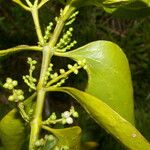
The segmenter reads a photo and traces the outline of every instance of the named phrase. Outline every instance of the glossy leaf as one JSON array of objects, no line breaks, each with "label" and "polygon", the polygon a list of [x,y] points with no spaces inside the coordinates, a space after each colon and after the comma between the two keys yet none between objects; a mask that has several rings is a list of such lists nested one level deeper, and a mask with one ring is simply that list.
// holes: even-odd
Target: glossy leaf
[{"label": "glossy leaf", "polygon": [[111,42],[105,41],[97,41],[91,43],[72,51],[60,54],[58,55],[71,58],[76,61],[86,59],[87,65],[87,71],[89,79],[88,81],[88,85],[86,89],[87,92],[96,97],[101,99],[105,102],[123,117],[129,121],[133,123],[134,122],[133,105],[133,92],[131,78],[130,71],[127,58],[126,57],[122,50],[115,44]]},{"label": "glossy leaf", "polygon": [[80,149],[80,145],[81,131],[80,127],[76,126],[72,127],[63,129],[58,129],[48,128],[49,131],[58,138],[58,142],[56,146],[59,147],[63,146],[67,146],[72,150],[78,150]]},{"label": "glossy leaf", "polygon": [[101,100],[85,92],[78,90],[74,88],[68,87],[62,87],[60,88],[48,88],[47,91],[61,91],[67,93],[77,100],[81,105],[89,114],[93,119],[109,133],[112,135],[129,149],[132,150],[150,150],[150,145],[148,142],[133,125],[123,118],[116,112],[114,110]]},{"label": "glossy leaf", "polygon": [[150,16],[150,1],[148,0],[141,0],[137,1],[132,1],[134,2],[127,4],[129,5],[120,6],[122,7],[114,8],[104,7],[105,11],[109,13],[113,13],[111,14],[114,15],[118,17],[129,19],[135,19],[144,17],[149,16]]},{"label": "glossy leaf", "polygon": [[3,145],[5,149],[6,150],[20,150],[23,143],[24,143],[25,137],[25,128],[23,123],[20,119],[19,120],[20,116],[19,117],[16,109],[14,109],[8,113],[0,122],[0,137]]},{"label": "glossy leaf", "polygon": [[64,4],[68,2],[69,3],[77,7],[81,7],[85,6],[92,5],[96,6],[101,7],[104,5],[108,5],[109,6],[113,5],[118,6],[119,4],[119,6],[123,4],[125,4],[131,1],[129,0],[69,0],[65,2],[65,0],[60,0],[60,2],[62,2]]},{"label": "glossy leaf", "polygon": [[[93,5],[104,9],[106,12],[111,13],[116,16],[118,16],[124,18],[139,18],[143,17],[148,16],[150,15],[150,1],[148,0],[68,0],[68,4],[69,3],[77,7],[81,7],[86,6]],[[65,0],[59,0],[64,4],[65,4]]]},{"label": "glossy leaf", "polygon": [[[13,109],[3,117],[3,118],[0,122],[0,138],[5,149],[6,150],[11,150],[9,149],[16,150],[20,150],[24,141],[26,137],[26,135],[24,123],[17,109]],[[30,97],[25,100],[26,112],[30,112],[29,111],[33,106],[34,108],[34,103],[32,102],[36,95],[36,93],[30,96]]]}]

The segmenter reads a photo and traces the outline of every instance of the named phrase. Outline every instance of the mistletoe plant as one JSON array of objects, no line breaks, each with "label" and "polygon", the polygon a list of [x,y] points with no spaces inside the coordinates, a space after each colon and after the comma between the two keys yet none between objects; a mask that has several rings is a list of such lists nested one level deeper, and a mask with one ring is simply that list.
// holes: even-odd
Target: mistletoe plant
[{"label": "mistletoe plant", "polygon": [[[129,67],[127,59],[122,50],[114,43],[107,41],[95,41],[77,49],[71,50],[77,42],[73,38],[73,29],[72,24],[75,20],[78,13],[77,9],[82,6],[93,5],[104,8],[106,11],[114,13],[118,7],[125,8],[127,3],[131,4],[129,0],[70,0],[66,1],[60,0],[66,6],[60,10],[60,14],[54,21],[50,22],[45,31],[44,35],[40,25],[38,13],[40,8],[49,1],[47,0],[34,0],[36,1],[25,0],[26,4],[20,0],[12,0],[27,11],[31,12],[35,26],[38,39],[37,45],[33,46],[23,45],[0,51],[0,57],[12,53],[22,51],[33,51],[42,53],[42,61],[39,79],[34,78],[33,72],[36,68],[37,61],[32,59],[30,56],[26,59],[29,66],[29,74],[22,77],[25,83],[28,87],[31,94],[30,98],[26,98],[22,89],[17,89],[18,82],[10,77],[7,78],[3,86],[6,89],[11,93],[8,98],[9,102],[14,103],[15,108],[13,109],[4,116],[0,122],[0,137],[2,144],[1,150],[19,150],[23,149],[24,145],[28,143],[29,150],[77,150],[84,149],[80,141],[81,135],[81,130],[79,126],[59,129],[52,128],[54,124],[71,125],[74,121],[74,119],[80,116],[73,106],[64,112],[63,111],[59,118],[54,111],[45,121],[42,115],[45,99],[47,93],[57,91],[64,92],[72,96],[89,114],[96,122],[112,135],[126,147],[132,150],[150,150],[150,145],[134,126],[133,97],[133,93]],[[62,86],[71,74],[76,74],[76,76],[81,69],[86,69],[88,76],[88,84],[84,92],[72,87]],[[51,60],[53,56],[60,57],[67,57],[75,61],[75,65],[68,64],[68,69],[67,70],[60,68],[59,72],[54,72]],[[143,1],[145,4],[150,5],[148,1]]]}]

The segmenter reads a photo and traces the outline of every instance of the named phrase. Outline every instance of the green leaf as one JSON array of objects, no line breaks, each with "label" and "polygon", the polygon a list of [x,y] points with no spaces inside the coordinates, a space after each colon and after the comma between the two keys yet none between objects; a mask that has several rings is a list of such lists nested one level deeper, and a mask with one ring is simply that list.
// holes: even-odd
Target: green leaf
[{"label": "green leaf", "polygon": [[14,109],[8,113],[0,122],[0,138],[5,149],[6,150],[20,150],[23,143],[24,143],[25,137],[25,128],[23,123],[18,115],[17,109]]},{"label": "green leaf", "polygon": [[[9,149],[16,150],[20,150],[23,144],[26,139],[25,139],[27,134],[26,133],[24,124],[25,124],[21,118],[21,117],[17,109],[14,108],[14,109],[7,113],[0,122],[0,138],[5,149],[6,150],[11,150]],[[34,107],[34,101],[33,101],[36,96],[36,93],[34,93],[24,101],[25,106],[25,110],[27,113],[31,110],[30,109]]]},{"label": "green leaf", "polygon": [[148,142],[133,125],[123,118],[116,112],[105,103],[101,100],[85,92],[76,89],[74,88],[68,87],[52,88],[48,88],[47,91],[61,91],[67,93],[77,100],[82,106],[97,123],[101,126],[109,133],[112,135],[129,149],[132,150],[150,150],[150,145]]},{"label": "green leaf", "polygon": [[88,85],[86,91],[96,97],[101,99],[117,112],[123,117],[132,123],[134,122],[133,103],[133,91],[132,87],[130,71],[127,58],[126,57],[122,50],[115,44],[111,42],[105,41],[97,41],[91,43],[72,51],[60,54],[59,55],[64,57],[68,57],[71,58],[76,61],[86,59],[88,70],[87,68],[88,78],[89,76]]},{"label": "green leaf", "polygon": [[70,148],[68,149],[74,150],[78,150],[80,149],[80,145],[81,131],[80,127],[76,126],[68,128],[60,129],[55,129],[43,126],[43,129],[45,129],[49,131],[53,134],[58,138],[58,142],[56,146],[60,148],[62,146],[67,146]]},{"label": "green leaf", "polygon": [[[150,1],[148,0],[68,0],[67,2],[72,5],[76,7],[80,7],[92,5],[102,8],[106,11],[106,12],[111,13],[116,16],[124,18],[138,18],[145,17],[150,15]],[[59,0],[64,4],[65,4],[65,0]]]},{"label": "green leaf", "polygon": [[133,2],[123,6],[116,8],[115,7],[113,8],[106,7],[104,6],[105,11],[109,13],[113,13],[111,14],[121,18],[126,19],[124,18],[129,19],[135,19],[145,17],[150,15],[150,1],[148,0],[139,0],[137,1],[133,1]]},{"label": "green leaf", "polygon": [[64,3],[62,4],[68,3],[74,6],[79,7],[87,6],[92,5],[99,7],[102,7],[104,5],[109,5],[107,6],[111,5],[109,6],[113,5],[118,6],[119,4],[119,6],[125,3],[125,4],[131,1],[129,0],[67,0],[65,3],[65,0],[60,0],[60,2]]}]

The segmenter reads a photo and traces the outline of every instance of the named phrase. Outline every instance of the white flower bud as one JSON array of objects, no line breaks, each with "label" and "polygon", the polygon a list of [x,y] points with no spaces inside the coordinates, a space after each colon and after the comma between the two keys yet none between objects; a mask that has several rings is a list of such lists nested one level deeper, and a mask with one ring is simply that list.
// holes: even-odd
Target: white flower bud
[{"label": "white flower bud", "polygon": [[73,119],[70,117],[66,118],[67,125],[68,124],[72,124],[73,123]]},{"label": "white flower bud", "polygon": [[68,111],[64,111],[66,112],[62,113],[62,117],[65,118],[71,117],[70,116],[70,112]]}]

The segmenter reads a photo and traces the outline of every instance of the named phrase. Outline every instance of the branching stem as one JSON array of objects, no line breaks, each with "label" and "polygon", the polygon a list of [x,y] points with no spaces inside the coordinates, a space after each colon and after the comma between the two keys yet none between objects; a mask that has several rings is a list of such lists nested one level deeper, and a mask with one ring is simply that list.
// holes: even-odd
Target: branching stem
[{"label": "branching stem", "polygon": [[37,5],[33,5],[31,12],[32,14],[33,19],[35,26],[36,31],[38,38],[38,42],[39,40],[40,45],[44,45],[44,40],[41,29],[39,21],[38,10],[38,6]]},{"label": "branching stem", "polygon": [[[31,150],[35,149],[34,145],[37,140],[38,140],[41,128],[42,128],[42,115],[44,103],[45,97],[47,91],[45,89],[45,77],[49,64],[54,53],[55,46],[57,42],[61,32],[65,23],[65,22],[75,10],[75,8],[68,5],[64,8],[64,10],[61,16],[58,21],[55,29],[51,39],[47,45],[43,47],[43,55],[41,71],[39,81],[37,87],[37,100],[35,109],[33,117],[33,119],[30,124],[31,126],[31,132],[30,137],[29,150]],[[38,16],[37,8],[33,8],[32,10],[32,14],[34,19],[35,27],[36,25],[36,30],[38,37],[39,41],[41,44],[44,43],[43,37],[41,32]]]},{"label": "branching stem", "polygon": [[0,50],[0,56],[6,55],[12,53],[22,51],[28,50],[29,51],[42,51],[42,48],[37,46],[31,46],[25,45],[22,45],[14,47],[8,49],[2,50]]}]

